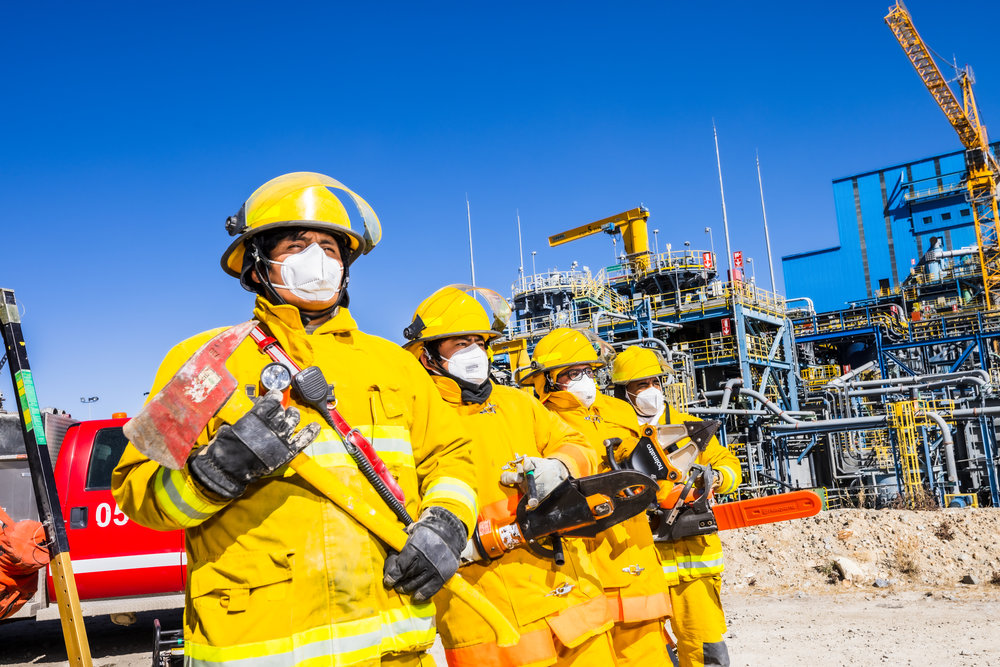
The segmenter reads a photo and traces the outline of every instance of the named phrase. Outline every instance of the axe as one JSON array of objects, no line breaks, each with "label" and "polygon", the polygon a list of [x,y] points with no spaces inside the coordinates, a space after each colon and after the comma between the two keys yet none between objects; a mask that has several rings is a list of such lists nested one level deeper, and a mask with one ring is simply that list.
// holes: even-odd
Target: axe
[{"label": "axe", "polygon": [[[150,399],[141,412],[124,425],[125,434],[137,449],[152,460],[168,468],[178,470],[183,468],[198,436],[238,387],[238,383],[224,363],[258,324],[252,320],[222,331],[199,349],[158,393]],[[359,523],[365,529],[397,552],[403,549],[408,536],[397,519],[384,516],[305,453],[299,453],[288,464],[298,475]],[[516,629],[488,599],[456,573],[445,584],[445,588],[472,608],[490,625],[497,637],[498,645],[504,647],[516,645],[520,638]]]}]

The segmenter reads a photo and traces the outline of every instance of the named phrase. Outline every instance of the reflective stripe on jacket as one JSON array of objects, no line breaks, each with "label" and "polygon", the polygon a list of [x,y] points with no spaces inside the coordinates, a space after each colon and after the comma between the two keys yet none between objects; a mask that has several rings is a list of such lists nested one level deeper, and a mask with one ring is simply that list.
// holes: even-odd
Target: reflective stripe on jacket
[{"label": "reflective stripe on jacket", "polygon": [[[717,533],[703,536],[691,536],[680,539],[672,543],[662,542],[656,544],[664,574],[670,585],[719,574],[725,569],[721,541]],[[717,494],[732,493],[742,481],[741,465],[737,457],[713,437],[704,452],[700,453],[696,461],[699,465],[710,465],[723,479],[721,487],[716,490]],[[661,423],[680,423],[688,421],[700,421],[698,417],[682,412],[668,405],[668,412],[664,414]],[[677,444],[682,447],[687,443],[686,438]]]},{"label": "reflective stripe on jacket", "polygon": [[[633,622],[665,617],[670,613],[668,590],[653,544],[652,535],[646,517],[641,514],[604,532],[596,538],[587,542],[609,601],[609,608],[616,621]],[[544,405],[583,435],[601,462],[599,472],[609,470],[603,443],[605,439],[616,437],[635,440],[639,437],[638,419],[629,403],[599,393],[591,407],[586,409],[573,394],[564,390],[543,394]]]},{"label": "reflective stripe on jacket", "polygon": [[[433,643],[435,607],[382,587],[385,547],[358,523],[286,467],[250,485],[243,496],[230,502],[206,495],[184,471],[165,470],[129,445],[113,475],[113,494],[124,512],[140,524],[162,530],[185,528],[188,572],[184,646],[189,664],[210,667],[224,663],[249,666],[350,665],[376,661],[385,653],[423,650]],[[474,476],[466,432],[414,357],[388,341],[360,332],[346,308],[307,335],[295,307],[271,305],[259,298],[254,316],[302,368],[316,364],[335,387],[338,408],[348,423],[366,433],[407,496],[407,509],[415,518],[425,506],[436,505],[449,509],[471,528],[476,514]],[[392,516],[318,413],[297,403],[303,421],[324,425],[319,437],[305,450],[375,510]],[[262,368],[271,361],[247,338],[226,363],[240,387],[202,433],[195,444],[205,446],[223,423],[232,423],[249,409],[248,389],[256,390]],[[210,331],[177,345],[162,363],[153,386],[153,396],[215,331]]]},{"label": "reflective stripe on jacket", "polygon": [[[559,658],[553,636],[564,646],[572,648],[612,627],[599,578],[581,539],[565,539],[563,543],[566,563],[558,568],[553,561],[536,555],[527,548],[518,548],[491,562],[471,564],[462,568],[461,575],[485,594],[520,631],[522,639],[515,647],[498,648],[493,634],[464,604],[443,591],[438,600],[438,626],[451,667],[466,665],[481,667],[492,665],[551,665]],[[460,415],[472,438],[472,452],[476,467],[480,519],[503,520],[514,514],[520,490],[499,484],[502,467],[519,455],[556,458],[564,462],[574,478],[592,474],[598,460],[583,438],[529,394],[509,387],[494,385],[490,397],[482,404],[462,403],[459,386],[449,378],[434,376],[435,383],[444,398]]]}]

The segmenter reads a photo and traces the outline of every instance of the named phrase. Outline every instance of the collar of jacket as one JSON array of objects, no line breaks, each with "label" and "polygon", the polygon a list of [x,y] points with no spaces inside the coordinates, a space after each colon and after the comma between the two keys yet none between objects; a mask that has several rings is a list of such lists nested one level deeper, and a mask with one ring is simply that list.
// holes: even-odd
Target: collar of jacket
[{"label": "collar of jacket", "polygon": [[[430,375],[443,399],[450,405],[459,409],[460,413],[465,414],[470,414],[478,411],[483,406],[485,402],[471,402],[463,399],[463,393],[462,389],[454,379],[440,375]],[[468,410],[461,410],[463,406],[469,408]]]},{"label": "collar of jacket", "polygon": [[593,411],[597,408],[601,393],[599,391],[594,403],[588,410],[582,403],[577,396],[568,391],[562,390],[547,392],[542,400],[546,406],[557,411],[582,411],[584,412]]},{"label": "collar of jacket", "polygon": [[329,320],[321,325],[311,334],[307,334],[296,307],[287,304],[275,305],[259,296],[256,302],[253,316],[261,322],[264,329],[277,340],[281,347],[303,368],[313,365],[315,357],[314,341],[319,342],[318,335],[329,341],[332,334],[348,335],[357,331],[356,322],[345,307],[340,307]]},{"label": "collar of jacket", "polygon": [[[299,314],[298,308],[287,304],[275,305],[262,297],[258,297],[255,304],[254,316],[261,321],[267,323],[269,327],[276,325],[290,331],[294,331],[302,335],[307,335]],[[359,328],[346,307],[339,307],[332,317],[317,328],[312,335],[316,335],[328,333],[343,333],[355,331]]]}]

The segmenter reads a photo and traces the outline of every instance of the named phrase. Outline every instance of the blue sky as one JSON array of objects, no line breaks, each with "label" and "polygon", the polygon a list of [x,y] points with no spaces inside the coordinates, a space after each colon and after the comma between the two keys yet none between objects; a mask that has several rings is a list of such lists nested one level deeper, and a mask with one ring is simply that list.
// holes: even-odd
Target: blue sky
[{"label": "blue sky", "polygon": [[[352,267],[352,309],[364,330],[398,341],[417,303],[442,284],[469,281],[465,194],[470,198],[478,283],[508,295],[519,264],[514,210],[520,210],[527,271],[535,249],[537,269],[567,268],[574,259],[595,269],[612,262],[612,243],[604,234],[549,250],[546,236],[644,203],[660,245],[708,247],[704,226],[712,227],[717,252],[724,247],[711,121],[718,126],[733,248],[755,258],[758,282],[766,284],[766,264],[753,151],[759,150],[777,272],[780,255],[837,244],[830,180],[962,147],[882,20],[888,1],[827,3],[663,2],[595,3],[5,3],[0,11],[5,102],[0,106],[3,255],[0,284],[17,292],[40,402],[87,417],[80,396],[99,396],[92,417],[137,411],[159,362],[173,344],[202,330],[247,319],[253,299],[217,265],[228,240],[222,223],[260,183],[287,171],[327,172],[367,198],[383,221],[384,243]],[[914,0],[907,4],[922,35],[940,54],[974,66],[981,116],[1000,129],[1000,63],[993,48],[1000,3],[969,1],[963,12],[944,3]],[[6,367],[0,389],[15,409]]]}]

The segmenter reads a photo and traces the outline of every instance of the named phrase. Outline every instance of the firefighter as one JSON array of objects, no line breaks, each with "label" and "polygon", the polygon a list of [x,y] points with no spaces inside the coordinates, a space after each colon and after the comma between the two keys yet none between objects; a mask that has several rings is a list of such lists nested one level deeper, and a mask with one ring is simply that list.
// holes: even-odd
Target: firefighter
[{"label": "firefighter", "polygon": [[[587,543],[598,570],[615,624],[612,635],[618,665],[669,665],[664,626],[670,607],[667,585],[658,562],[649,525],[645,517],[640,515],[609,529]],[[605,365],[601,355],[587,336],[571,328],[556,328],[540,340],[533,350],[531,368],[519,378],[520,384],[533,387],[545,406],[582,434],[602,462],[599,473],[610,469],[606,459],[604,441],[613,437],[635,440],[639,437],[639,427],[634,411],[627,403],[600,393],[595,382],[595,370]]]},{"label": "firefighter", "polygon": [[[696,665],[729,665],[729,654],[723,638],[727,628],[720,598],[721,576],[724,565],[720,537],[716,534],[684,537],[674,542],[657,542],[656,546],[670,590],[673,612],[671,623],[676,642],[679,664],[684,667]],[[614,360],[612,376],[616,396],[629,401],[642,424],[667,424],[701,420],[665,403],[663,381],[669,374],[669,368],[655,350],[634,345],[624,349]],[[740,464],[736,456],[713,437],[704,452],[700,453],[696,461],[699,465],[710,465],[715,473],[714,491],[718,494],[732,493],[742,481]]]},{"label": "firefighter", "polygon": [[[526,392],[491,382],[487,344],[503,330],[511,310],[503,298],[492,290],[455,284],[436,291],[420,304],[404,334],[408,341],[404,346],[420,360],[442,395],[474,436],[472,449],[477,473],[479,520],[502,521],[510,517],[520,495],[511,485],[523,480],[512,470],[504,470],[512,460],[523,455],[522,468],[532,467],[539,499],[568,476],[579,477],[593,473],[598,459],[582,437]],[[490,631],[460,602],[445,591],[438,599],[438,623],[448,664],[452,667],[575,665],[612,665],[614,660],[608,631],[612,624],[597,573],[581,539],[562,540],[566,563],[558,568],[552,559],[540,557],[525,547],[513,550],[492,561],[477,554],[471,540],[469,552],[476,561],[462,568],[462,576],[484,593],[522,634],[518,645],[500,649]],[[484,299],[492,311],[492,318],[474,296]]]},{"label": "firefighter", "polygon": [[[207,667],[218,665],[433,665],[425,651],[435,639],[435,608],[429,599],[456,570],[475,517],[474,473],[466,432],[415,358],[396,345],[360,331],[348,310],[348,271],[352,261],[376,247],[381,235],[378,218],[363,199],[332,178],[312,172],[296,172],[275,178],[257,189],[225,227],[235,239],[222,255],[222,268],[257,295],[253,316],[301,368],[317,365],[332,384],[337,408],[349,425],[368,438],[404,492],[407,511],[417,518],[400,553],[392,552],[284,464],[302,448],[370,507],[393,517],[321,415],[291,395],[285,410],[277,389],[251,403],[269,359],[248,337],[226,363],[240,387],[198,437],[195,450],[181,471],[161,467],[129,444],[113,475],[112,492],[124,512],[139,523],[159,530],[185,529],[188,574],[184,620],[186,664]],[[216,330],[183,341],[169,352],[156,375],[151,394],[155,394]],[[342,199],[358,212],[352,220]],[[308,425],[291,435],[298,421]]]}]

